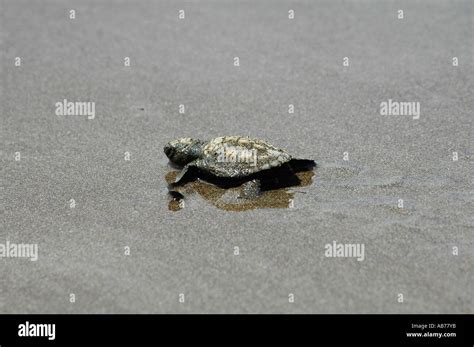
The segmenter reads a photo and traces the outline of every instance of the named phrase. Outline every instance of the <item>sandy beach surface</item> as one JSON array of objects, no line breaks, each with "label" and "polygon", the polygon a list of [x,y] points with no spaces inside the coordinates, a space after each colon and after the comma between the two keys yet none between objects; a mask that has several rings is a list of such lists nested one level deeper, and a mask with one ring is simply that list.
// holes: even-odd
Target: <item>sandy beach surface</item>
[{"label": "sandy beach surface", "polygon": [[[474,313],[474,237],[472,167],[473,130],[472,1],[99,1],[0,1],[1,95],[1,243],[38,244],[38,261],[11,257],[0,257],[0,313]],[[206,139],[224,135],[239,135],[262,138],[302,158],[313,158],[318,164],[310,185],[288,189],[293,198],[293,208],[259,208],[236,212],[220,209],[198,194],[190,194],[183,209],[171,212],[165,177],[171,170],[162,148],[171,139],[187,136]],[[327,243],[364,244],[364,259],[325,256]],[[389,101],[420,103],[420,117],[409,115],[381,115],[380,103]],[[64,101],[95,103],[95,115],[56,115],[56,103]],[[295,19],[288,19],[290,8],[295,10]],[[178,18],[180,8],[185,10],[185,19]],[[21,57],[21,66],[15,66],[15,57]],[[398,19],[398,10],[403,9],[404,19]],[[130,57],[130,66],[124,66],[125,57]],[[344,57],[348,57],[349,66],[343,66]]]}]

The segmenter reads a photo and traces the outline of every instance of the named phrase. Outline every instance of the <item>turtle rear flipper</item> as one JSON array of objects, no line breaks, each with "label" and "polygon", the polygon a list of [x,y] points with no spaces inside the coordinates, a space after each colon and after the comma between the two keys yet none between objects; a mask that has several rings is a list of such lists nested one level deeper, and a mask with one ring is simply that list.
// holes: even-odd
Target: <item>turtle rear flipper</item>
[{"label": "turtle rear flipper", "polygon": [[238,197],[241,198],[248,199],[252,199],[256,198],[261,195],[261,184],[260,180],[256,179],[253,179],[253,180],[246,182],[242,185],[242,194]]},{"label": "turtle rear flipper", "polygon": [[296,174],[296,172],[307,171],[311,170],[316,166],[316,162],[313,160],[304,159],[300,159],[292,158],[288,163]]}]

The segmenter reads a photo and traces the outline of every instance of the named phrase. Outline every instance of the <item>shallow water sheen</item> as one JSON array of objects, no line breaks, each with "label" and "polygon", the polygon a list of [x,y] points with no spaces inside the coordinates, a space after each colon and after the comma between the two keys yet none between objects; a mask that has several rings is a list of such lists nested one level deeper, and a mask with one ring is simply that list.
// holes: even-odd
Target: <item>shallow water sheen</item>
[{"label": "shallow water sheen", "polygon": [[[300,185],[261,192],[263,193],[259,197],[250,199],[241,197],[242,193],[242,186],[224,189],[199,179],[193,182],[189,182],[182,186],[174,187],[172,193],[176,196],[170,195],[172,198],[169,203],[169,210],[174,211],[180,211],[185,205],[178,195],[182,195],[186,199],[191,197],[197,193],[205,200],[220,209],[228,211],[245,211],[255,209],[280,208],[292,208],[295,194],[292,189],[296,187],[302,187],[311,185],[314,174],[313,170],[301,172],[296,174],[301,181]],[[180,171],[171,171],[166,174],[165,178],[168,184],[172,183]]]}]

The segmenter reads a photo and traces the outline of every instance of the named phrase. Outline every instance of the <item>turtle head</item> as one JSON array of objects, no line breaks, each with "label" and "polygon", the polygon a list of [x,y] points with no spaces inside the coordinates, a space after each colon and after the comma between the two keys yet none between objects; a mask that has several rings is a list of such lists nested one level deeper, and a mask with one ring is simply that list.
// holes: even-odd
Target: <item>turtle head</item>
[{"label": "turtle head", "polygon": [[164,148],[164,152],[171,162],[183,166],[190,162],[194,161],[202,156],[202,149],[204,142],[196,139],[188,138],[182,138],[168,142]]}]

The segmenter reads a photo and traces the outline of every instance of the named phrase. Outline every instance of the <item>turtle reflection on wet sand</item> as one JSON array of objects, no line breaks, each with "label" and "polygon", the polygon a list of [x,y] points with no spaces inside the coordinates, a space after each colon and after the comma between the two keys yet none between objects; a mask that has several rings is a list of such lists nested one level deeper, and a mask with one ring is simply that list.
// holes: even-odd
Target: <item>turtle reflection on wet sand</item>
[{"label": "turtle reflection on wet sand", "polygon": [[[292,200],[292,194],[281,189],[287,187],[311,184],[312,170],[316,165],[313,160],[293,158],[287,151],[275,147],[262,140],[258,140],[237,136],[227,136],[205,141],[189,138],[182,138],[170,142],[164,147],[164,151],[172,164],[182,167],[182,171],[177,174],[172,172],[166,177],[169,184],[170,195],[177,201],[181,200],[191,187],[209,201],[219,202],[227,206],[235,203],[239,206],[248,205],[261,205],[262,198],[266,197],[275,202],[280,201],[276,206],[257,206],[249,208],[266,207],[286,207]],[[286,202],[282,206],[280,199]],[[227,204],[222,201],[229,200]],[[285,199],[278,195],[284,195]]]}]

